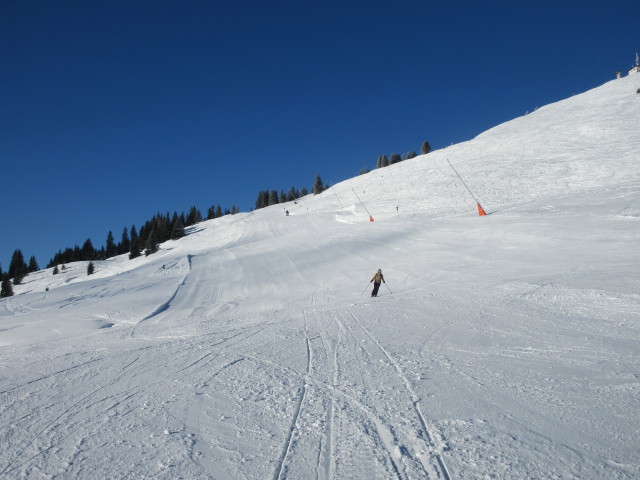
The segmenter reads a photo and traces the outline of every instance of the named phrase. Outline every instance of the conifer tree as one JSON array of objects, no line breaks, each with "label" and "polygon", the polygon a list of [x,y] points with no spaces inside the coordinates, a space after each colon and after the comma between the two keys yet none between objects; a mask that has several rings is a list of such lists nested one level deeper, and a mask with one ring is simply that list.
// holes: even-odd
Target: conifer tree
[{"label": "conifer tree", "polygon": [[178,217],[176,217],[176,220],[173,227],[170,238],[173,240],[176,240],[185,236],[184,226],[183,226]]},{"label": "conifer tree", "polygon": [[262,197],[263,191],[259,191],[257,198],[256,197],[255,208],[256,210],[260,209],[264,207],[263,202],[263,195]]},{"label": "conifer tree", "polygon": [[422,145],[421,148],[421,154],[427,154],[431,151],[431,147],[428,141],[425,140]]},{"label": "conifer tree", "polygon": [[[37,271],[40,270],[39,266],[35,257],[36,256],[31,256],[29,261],[28,270],[27,268],[28,273],[32,273]],[[0,272],[0,277],[1,275],[1,270]]]},{"label": "conifer tree", "polygon": [[194,205],[190,209],[189,213],[186,220],[187,220],[186,226],[190,226],[200,222],[202,221],[202,217],[200,213]]},{"label": "conifer tree", "polygon": [[2,276],[2,281],[0,289],[0,298],[4,298],[8,297],[13,296],[13,289],[8,274],[6,274]]},{"label": "conifer tree", "polygon": [[145,256],[147,256],[157,252],[159,248],[157,238],[154,231],[152,229],[147,239],[145,252]]},{"label": "conifer tree", "polygon": [[279,201],[278,192],[275,190],[271,190],[269,197],[269,201],[268,205],[274,205],[279,203]]},{"label": "conifer tree", "polygon": [[128,232],[127,227],[124,227],[122,234],[121,240],[118,246],[118,254],[120,255],[129,252],[130,248],[130,240]]},{"label": "conifer tree", "polygon": [[96,250],[94,248],[90,239],[87,239],[83,245],[82,249],[81,250],[81,258],[77,259],[78,260],[92,260],[96,258],[97,254]]},{"label": "conifer tree", "polygon": [[401,160],[401,158],[399,154],[395,153],[391,155],[390,165],[391,164],[395,164],[400,162]]},{"label": "conifer tree", "polygon": [[56,264],[53,270],[53,275],[55,275],[59,274],[58,264],[57,266]]},{"label": "conifer tree", "polygon": [[139,238],[135,225],[132,225],[130,232],[130,242],[132,242],[137,239]]},{"label": "conifer tree", "polygon": [[129,259],[134,259],[140,256],[141,254],[140,241],[139,237],[136,237],[131,243],[129,255]]},{"label": "conifer tree", "polygon": [[139,237],[135,225],[132,225],[131,230],[131,240],[129,254],[129,258],[132,259],[139,257],[141,249],[139,245]]},{"label": "conifer tree", "polygon": [[13,253],[8,272],[9,278],[14,278],[19,271],[26,270],[27,266],[24,260],[24,257],[20,249],[16,249]]},{"label": "conifer tree", "polygon": [[324,186],[319,174],[317,174],[316,177],[313,187],[312,191],[314,195],[319,194],[324,190]]},{"label": "conifer tree", "polygon": [[216,209],[215,215],[216,213],[216,218],[218,218],[222,217],[222,209],[220,205],[221,204],[217,204]]},{"label": "conifer tree", "polygon": [[382,156],[381,164],[383,168],[389,166],[389,160],[386,154]]},{"label": "conifer tree", "polygon": [[95,269],[94,265],[92,261],[90,261],[87,267],[87,275],[91,275],[94,273]]},{"label": "conifer tree", "polygon": [[300,191],[300,195],[297,197],[303,197],[309,194],[308,189],[307,191],[306,187],[303,187]]},{"label": "conifer tree", "polygon": [[21,284],[23,280],[28,274],[27,268],[28,268],[26,264],[21,264],[18,268],[15,273],[13,279],[13,285],[17,285]]},{"label": "conifer tree", "polygon": [[106,242],[105,254],[106,258],[110,258],[116,255],[117,253],[117,247],[115,243],[112,231],[109,231],[108,234]]}]

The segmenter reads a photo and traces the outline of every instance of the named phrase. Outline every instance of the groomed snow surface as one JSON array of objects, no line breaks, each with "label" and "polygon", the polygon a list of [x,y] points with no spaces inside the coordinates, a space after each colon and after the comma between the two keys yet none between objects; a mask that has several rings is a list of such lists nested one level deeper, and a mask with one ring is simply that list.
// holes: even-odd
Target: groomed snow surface
[{"label": "groomed snow surface", "polygon": [[[50,269],[29,275],[13,296],[0,302],[0,479],[558,479],[640,479],[640,241],[640,75],[630,75],[494,128],[475,139],[342,182],[322,194],[286,204],[200,223],[182,240],[165,243],[157,254],[130,261],[124,256],[96,263],[96,274],[86,276],[86,263],[70,264],[56,277]],[[489,215],[479,217],[473,200],[447,163],[453,163]],[[370,298],[370,279],[379,267],[386,279],[377,298]],[[355,193],[376,220],[372,223]]]}]

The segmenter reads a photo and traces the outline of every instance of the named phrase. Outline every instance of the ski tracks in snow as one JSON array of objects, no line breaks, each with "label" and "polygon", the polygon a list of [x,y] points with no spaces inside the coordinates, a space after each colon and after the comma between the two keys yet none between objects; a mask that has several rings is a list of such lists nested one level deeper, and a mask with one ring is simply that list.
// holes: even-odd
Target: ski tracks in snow
[{"label": "ski tracks in snow", "polygon": [[426,420],[420,408],[420,398],[416,393],[411,383],[398,362],[389,352],[369,331],[348,308],[346,310],[357,325],[365,334],[378,348],[388,360],[396,371],[406,390],[410,397],[411,403],[422,428],[424,440],[426,444],[428,455],[420,454],[417,455],[424,467],[426,472],[435,478],[442,478],[446,480],[451,480],[452,478],[446,465],[442,452],[443,448],[436,445],[434,437],[429,428]]},{"label": "ski tracks in snow", "polygon": [[379,478],[453,480],[436,438],[429,428],[421,407],[419,398],[399,363],[349,309],[342,310],[317,304],[318,296],[314,291],[310,307],[302,309],[301,346],[304,350],[305,362],[302,370],[269,361],[252,359],[279,370],[282,374],[295,377],[299,384],[289,427],[286,431],[280,455],[274,469],[273,480],[281,480],[287,478],[314,478],[318,480],[330,480],[347,477],[351,478],[374,479]]}]

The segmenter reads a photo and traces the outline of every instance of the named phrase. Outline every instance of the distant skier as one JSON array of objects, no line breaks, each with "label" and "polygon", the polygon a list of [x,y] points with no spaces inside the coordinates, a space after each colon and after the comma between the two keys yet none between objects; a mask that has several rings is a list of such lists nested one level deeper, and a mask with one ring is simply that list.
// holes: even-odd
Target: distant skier
[{"label": "distant skier", "polygon": [[372,297],[376,297],[381,283],[382,282],[386,283],[382,273],[380,268],[373,277],[369,283],[373,282],[374,286],[373,290],[371,294]]}]

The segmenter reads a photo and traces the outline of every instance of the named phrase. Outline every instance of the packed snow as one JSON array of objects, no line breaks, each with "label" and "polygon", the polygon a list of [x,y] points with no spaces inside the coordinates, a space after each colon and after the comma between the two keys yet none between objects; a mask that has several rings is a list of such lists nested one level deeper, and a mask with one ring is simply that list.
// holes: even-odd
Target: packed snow
[{"label": "packed snow", "polygon": [[[491,129],[472,140],[339,183],[322,194],[197,224],[185,238],[163,244],[159,253],[130,261],[125,255],[96,263],[96,274],[87,277],[87,263],[72,263],[54,277],[50,269],[29,275],[13,296],[0,301],[0,479],[471,479],[640,479],[640,242],[640,75],[630,75]],[[372,275],[380,268],[386,281],[376,298],[370,297]],[[488,214],[479,217],[474,200],[446,161],[454,166]]]}]

